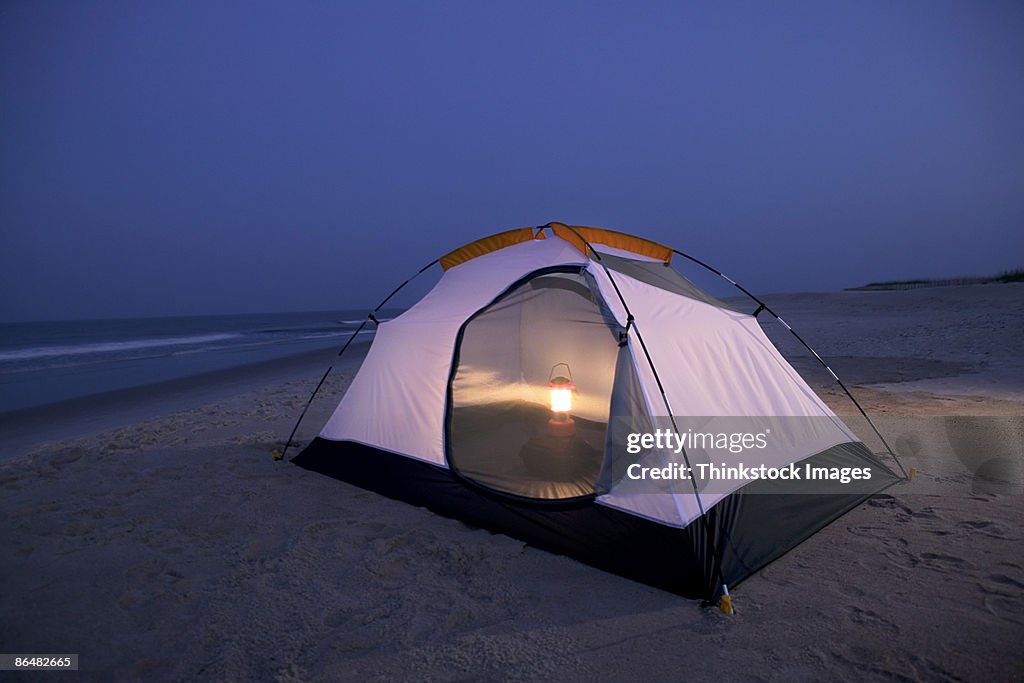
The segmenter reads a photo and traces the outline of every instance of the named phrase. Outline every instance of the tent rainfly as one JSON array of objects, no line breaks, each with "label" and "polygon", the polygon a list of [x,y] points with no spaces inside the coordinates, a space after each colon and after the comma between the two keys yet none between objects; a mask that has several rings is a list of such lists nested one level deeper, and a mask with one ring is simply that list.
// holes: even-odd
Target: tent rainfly
[{"label": "tent rainfly", "polygon": [[[421,270],[439,263],[445,272],[432,290],[404,313],[385,323],[368,314],[377,331],[364,362],[320,435],[292,460],[295,464],[578,559],[588,564],[689,597],[702,598],[732,610],[728,590],[869,497],[899,480],[815,394],[763,333],[757,316],[765,311],[782,321],[768,306],[727,277],[758,304],[756,311],[740,311],[702,291],[670,265],[675,254],[725,276],[684,253],[644,239],[605,229],[553,223],[494,234],[456,249]],[[752,455],[645,444],[641,452],[623,447],[629,437],[670,425],[682,434],[679,421],[695,416],[708,419],[804,420],[779,446],[756,454],[757,463],[773,467],[870,468],[873,478],[855,487],[808,493],[795,482],[742,480],[716,486],[685,479],[638,482],[626,474],[676,461],[692,468],[700,461],[732,465]]]}]

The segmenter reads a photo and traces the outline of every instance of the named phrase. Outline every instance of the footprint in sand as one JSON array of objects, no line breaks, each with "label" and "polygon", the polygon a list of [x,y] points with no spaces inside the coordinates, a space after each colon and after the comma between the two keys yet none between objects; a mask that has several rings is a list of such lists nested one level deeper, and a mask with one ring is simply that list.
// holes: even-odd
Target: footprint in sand
[{"label": "footprint in sand", "polygon": [[165,576],[167,581],[171,583],[176,583],[184,578],[184,574],[181,572],[173,568],[168,568],[163,572],[163,576]]},{"label": "footprint in sand", "polygon": [[892,510],[897,510],[906,515],[914,516],[915,512],[908,506],[893,496],[886,494],[877,494],[868,500],[868,504],[873,507],[885,508]]},{"label": "footprint in sand", "polygon": [[1000,594],[1001,595],[989,595],[984,598],[983,604],[987,612],[998,618],[1019,626],[1024,626],[1024,621],[1021,617],[1020,599],[1012,599]]},{"label": "footprint in sand", "polygon": [[848,614],[850,621],[877,629],[883,629],[894,635],[898,634],[900,631],[899,627],[873,610],[861,608],[856,606],[844,608]]},{"label": "footprint in sand", "polygon": [[912,517],[926,519],[937,519],[941,517],[935,512],[933,507],[929,506],[917,511],[911,511],[910,513]]},{"label": "footprint in sand", "polygon": [[974,565],[960,557],[937,553],[921,553],[920,558],[924,563],[927,568],[948,572],[959,572],[972,567]]},{"label": "footprint in sand", "polygon": [[849,532],[854,535],[873,540],[880,539],[884,541],[903,546],[905,546],[909,543],[904,539],[894,535],[894,529],[880,526],[865,525],[849,526]]},{"label": "footprint in sand", "polygon": [[896,567],[906,569],[916,569],[921,562],[920,559],[908,551],[900,549],[885,549],[882,554],[890,564]]},{"label": "footprint in sand", "polygon": [[82,448],[73,448],[61,451],[48,459],[48,464],[57,470],[64,466],[77,461],[86,453]]},{"label": "footprint in sand", "polygon": [[863,599],[867,594],[865,591],[855,586],[848,583],[838,583],[835,587],[838,592],[843,595],[858,600]]},{"label": "footprint in sand", "polygon": [[1003,540],[1015,540],[1019,538],[1018,535],[1010,533],[1008,529],[993,521],[982,521],[966,521],[959,524],[959,528],[966,529],[993,538]]},{"label": "footprint in sand", "polygon": [[978,584],[984,592],[1011,597],[1020,597],[1024,591],[1024,581],[1019,580],[1005,574],[998,573],[988,575],[985,580]]},{"label": "footprint in sand", "polygon": [[994,522],[988,521],[979,520],[975,521],[964,521],[959,524],[960,527],[978,529],[982,529],[990,527],[994,525]]}]

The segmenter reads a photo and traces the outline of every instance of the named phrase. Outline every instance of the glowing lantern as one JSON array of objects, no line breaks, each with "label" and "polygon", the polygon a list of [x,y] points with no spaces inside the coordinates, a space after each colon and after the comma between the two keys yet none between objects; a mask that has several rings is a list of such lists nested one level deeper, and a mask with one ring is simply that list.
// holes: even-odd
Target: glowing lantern
[{"label": "glowing lantern", "polygon": [[[559,363],[552,367],[548,385],[550,396],[550,408],[554,415],[549,421],[549,432],[555,436],[572,436],[575,432],[575,423],[570,415],[573,405],[573,394],[576,388],[572,380],[572,373],[567,363]],[[569,376],[555,375],[555,369],[564,365]]]},{"label": "glowing lantern", "polygon": [[567,378],[560,376],[553,378],[549,384],[550,392],[551,410],[556,413],[569,413],[572,409],[572,393],[575,387],[571,381]]}]

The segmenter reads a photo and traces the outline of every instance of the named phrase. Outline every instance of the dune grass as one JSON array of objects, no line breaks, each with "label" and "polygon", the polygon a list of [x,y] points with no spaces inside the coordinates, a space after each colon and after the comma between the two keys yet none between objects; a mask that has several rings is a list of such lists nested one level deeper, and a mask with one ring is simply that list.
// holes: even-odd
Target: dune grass
[{"label": "dune grass", "polygon": [[977,276],[939,279],[913,279],[872,282],[858,287],[848,288],[848,291],[893,290],[948,286],[983,284],[1024,282],[1024,268],[1008,270],[992,276],[982,277]]}]

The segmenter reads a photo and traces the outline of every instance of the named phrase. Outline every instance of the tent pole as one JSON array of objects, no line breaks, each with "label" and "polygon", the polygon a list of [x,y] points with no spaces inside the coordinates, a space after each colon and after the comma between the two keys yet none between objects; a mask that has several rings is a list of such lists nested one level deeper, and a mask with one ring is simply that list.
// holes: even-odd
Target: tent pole
[{"label": "tent pole", "polygon": [[440,259],[435,259],[426,265],[398,286],[369,313],[366,318],[352,334],[341,348],[332,363],[327,369],[304,406],[294,426],[283,449],[279,454],[275,454],[275,459],[280,460],[284,458],[304,417],[315,397],[333,369],[334,365],[368,323],[372,321],[375,325],[379,324],[375,315],[383,307],[402,289],[418,276],[440,261]]},{"label": "tent pole", "polygon": [[778,320],[814,357],[828,372],[853,403],[878,437],[903,474],[904,478],[909,480],[909,476],[906,470],[885,438],[852,393],[833,370],[815,350],[782,318],[764,302],[738,283],[720,271],[688,254],[676,249],[672,249],[673,252],[697,264],[723,278],[759,305],[758,312],[763,309]]},{"label": "tent pole", "polygon": [[[627,330],[632,327],[655,379],[674,431],[679,431],[665,390],[649,352],[634,318],[609,269],[593,246],[572,226],[562,224],[577,236],[601,266],[612,285],[627,315]],[[691,478],[691,482],[700,515],[714,561],[715,569],[721,582],[724,599],[718,604],[724,613],[733,614],[733,609],[721,564],[722,560],[716,546],[714,535],[708,521],[696,482]],[[693,471],[685,447],[681,451],[687,467]],[[733,553],[739,554],[732,547]],[[541,227],[552,227],[550,224]],[[727,540],[731,540],[727,533]]]}]

